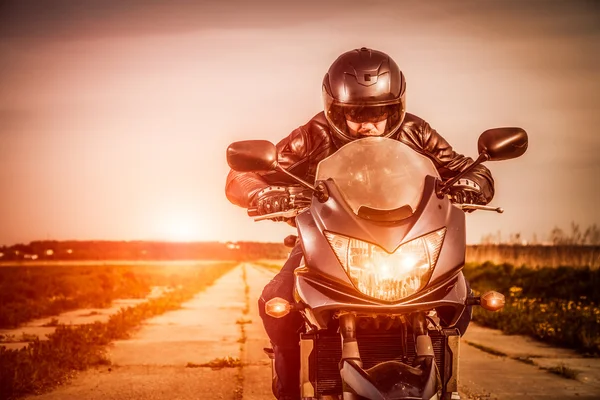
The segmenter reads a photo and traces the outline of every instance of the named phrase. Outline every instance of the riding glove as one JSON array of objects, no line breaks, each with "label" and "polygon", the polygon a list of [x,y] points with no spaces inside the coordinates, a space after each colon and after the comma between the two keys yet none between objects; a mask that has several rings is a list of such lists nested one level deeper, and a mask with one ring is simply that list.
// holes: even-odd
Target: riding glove
[{"label": "riding glove", "polygon": [[257,210],[260,215],[269,214],[288,210],[290,203],[290,195],[286,187],[276,186],[270,186],[258,192],[256,202],[257,206]]},{"label": "riding glove", "polygon": [[451,186],[450,191],[450,195],[452,199],[455,203],[468,204],[486,204],[486,200],[483,194],[482,194],[480,186],[475,182],[469,179],[462,178],[458,180],[455,184]]}]

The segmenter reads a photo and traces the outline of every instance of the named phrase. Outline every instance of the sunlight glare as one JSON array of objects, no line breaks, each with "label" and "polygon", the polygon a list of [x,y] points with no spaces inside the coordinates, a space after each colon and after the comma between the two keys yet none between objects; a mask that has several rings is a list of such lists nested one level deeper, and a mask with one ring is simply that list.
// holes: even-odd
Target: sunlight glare
[{"label": "sunlight glare", "polygon": [[162,239],[170,241],[196,241],[200,239],[201,235],[200,229],[201,225],[197,220],[190,215],[179,214],[177,215],[170,215],[162,222],[160,232]]}]

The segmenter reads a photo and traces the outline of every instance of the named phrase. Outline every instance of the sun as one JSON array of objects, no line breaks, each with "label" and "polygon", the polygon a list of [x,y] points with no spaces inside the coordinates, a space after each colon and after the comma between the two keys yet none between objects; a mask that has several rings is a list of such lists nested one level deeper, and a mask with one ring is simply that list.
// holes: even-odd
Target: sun
[{"label": "sun", "polygon": [[160,234],[166,241],[194,241],[199,240],[201,233],[201,225],[196,218],[194,218],[188,215],[181,214],[171,215],[164,218],[161,225]]}]

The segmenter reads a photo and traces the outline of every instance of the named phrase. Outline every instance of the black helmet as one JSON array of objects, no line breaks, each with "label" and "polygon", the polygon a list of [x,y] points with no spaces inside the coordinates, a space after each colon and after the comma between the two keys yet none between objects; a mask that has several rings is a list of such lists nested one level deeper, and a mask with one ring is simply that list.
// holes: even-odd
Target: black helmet
[{"label": "black helmet", "polygon": [[364,47],[344,53],[335,60],[324,77],[322,91],[325,115],[331,127],[335,142],[339,145],[343,145],[361,137],[351,134],[346,123],[347,119],[358,122],[374,120],[379,121],[387,118],[385,130],[381,136],[390,137],[398,130],[405,116],[405,91],[406,85],[404,76],[394,61],[385,53]]}]

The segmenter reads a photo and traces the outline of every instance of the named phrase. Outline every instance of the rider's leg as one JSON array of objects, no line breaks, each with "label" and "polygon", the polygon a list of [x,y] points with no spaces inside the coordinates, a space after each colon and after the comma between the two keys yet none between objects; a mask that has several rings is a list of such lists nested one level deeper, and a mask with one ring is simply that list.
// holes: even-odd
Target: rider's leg
[{"label": "rider's leg", "polygon": [[302,256],[301,246],[297,245],[292,250],[288,259],[279,273],[266,285],[258,302],[259,312],[265,328],[273,346],[274,351],[276,371],[278,376],[278,398],[299,399],[299,372],[300,366],[299,331],[303,324],[302,316],[297,312],[292,312],[283,318],[276,318],[266,315],[264,308],[265,303],[275,297],[280,297],[293,302],[293,284],[294,280],[293,271],[299,266]]}]

